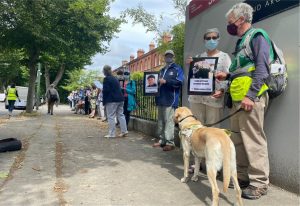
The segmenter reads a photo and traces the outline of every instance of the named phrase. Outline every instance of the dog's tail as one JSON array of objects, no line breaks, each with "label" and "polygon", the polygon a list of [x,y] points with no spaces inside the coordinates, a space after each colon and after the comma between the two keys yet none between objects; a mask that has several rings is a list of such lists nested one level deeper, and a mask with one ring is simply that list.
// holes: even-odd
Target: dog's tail
[{"label": "dog's tail", "polygon": [[[227,192],[230,180],[231,174],[230,162],[231,156],[231,150],[229,145],[228,146],[222,145],[223,157],[223,191],[226,192]],[[222,144],[229,144],[226,141],[223,141]]]}]

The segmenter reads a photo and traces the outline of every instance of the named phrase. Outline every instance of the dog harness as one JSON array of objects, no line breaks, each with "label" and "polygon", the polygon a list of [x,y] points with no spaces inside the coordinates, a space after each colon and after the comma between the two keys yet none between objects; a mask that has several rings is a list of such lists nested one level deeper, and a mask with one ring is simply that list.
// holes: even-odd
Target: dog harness
[{"label": "dog harness", "polygon": [[202,128],[205,126],[201,125],[193,125],[189,127],[182,130],[180,130],[179,135],[181,139],[184,135],[185,139],[187,139],[190,144],[191,142],[191,137],[194,131],[200,128]]},{"label": "dog harness", "polygon": [[[185,139],[187,139],[188,142],[191,143],[191,137],[194,131],[200,128],[204,128],[206,126],[200,125],[193,125],[189,127],[182,130],[180,130],[179,135],[181,139],[184,135]],[[230,130],[224,129],[222,130],[230,137],[232,133]]]}]

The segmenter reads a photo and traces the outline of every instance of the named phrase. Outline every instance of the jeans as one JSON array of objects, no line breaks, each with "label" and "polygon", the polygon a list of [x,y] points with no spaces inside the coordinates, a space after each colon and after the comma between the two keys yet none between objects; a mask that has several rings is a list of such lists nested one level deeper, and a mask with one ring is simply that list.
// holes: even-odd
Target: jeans
[{"label": "jeans", "polygon": [[15,100],[8,100],[8,110],[11,114],[14,108]]},{"label": "jeans", "polygon": [[105,106],[106,111],[109,125],[109,131],[108,135],[112,137],[115,137],[115,133],[116,127],[115,122],[115,118],[116,116],[120,124],[121,131],[122,133],[126,133],[127,131],[127,129],[125,117],[123,113],[123,108],[124,102],[113,102],[111,103],[107,103]]},{"label": "jeans", "polygon": [[175,111],[173,107],[159,106],[158,107],[158,135],[160,139],[160,141],[159,141],[161,145],[169,145],[174,146],[174,127],[175,127],[174,123],[173,118]]},{"label": "jeans", "polygon": [[128,104],[128,98],[125,98],[124,104],[124,108],[123,108],[126,121],[126,124],[128,128],[128,124],[130,120],[130,113],[132,112],[127,110]]}]

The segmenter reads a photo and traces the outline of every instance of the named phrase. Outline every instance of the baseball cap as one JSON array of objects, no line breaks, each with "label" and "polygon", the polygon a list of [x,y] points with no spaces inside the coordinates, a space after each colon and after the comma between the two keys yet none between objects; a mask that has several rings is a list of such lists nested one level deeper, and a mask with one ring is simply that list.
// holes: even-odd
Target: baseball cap
[{"label": "baseball cap", "polygon": [[172,54],[174,57],[174,52],[171,50],[167,50],[164,55],[166,56],[168,54]]}]

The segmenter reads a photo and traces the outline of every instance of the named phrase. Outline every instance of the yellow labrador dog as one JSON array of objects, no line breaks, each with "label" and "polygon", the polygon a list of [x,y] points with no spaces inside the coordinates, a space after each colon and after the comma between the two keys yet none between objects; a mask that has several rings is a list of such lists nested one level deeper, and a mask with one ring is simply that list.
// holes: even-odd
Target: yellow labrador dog
[{"label": "yellow labrador dog", "polygon": [[243,205],[241,198],[241,190],[238,184],[236,166],[236,154],[234,145],[229,137],[223,129],[206,127],[202,125],[200,121],[196,120],[191,111],[186,107],[181,107],[175,110],[174,121],[179,124],[180,131],[179,136],[180,137],[183,149],[184,171],[184,177],[180,180],[184,183],[188,181],[188,173],[190,152],[192,152],[195,158],[195,165],[194,174],[191,181],[198,181],[199,171],[201,158],[205,157],[206,161],[207,176],[211,185],[213,198],[212,203],[213,206],[217,206],[219,201],[219,190],[216,179],[217,173],[223,166],[223,191],[226,192],[229,185],[230,177],[232,178],[236,192],[236,196],[239,206]]}]

